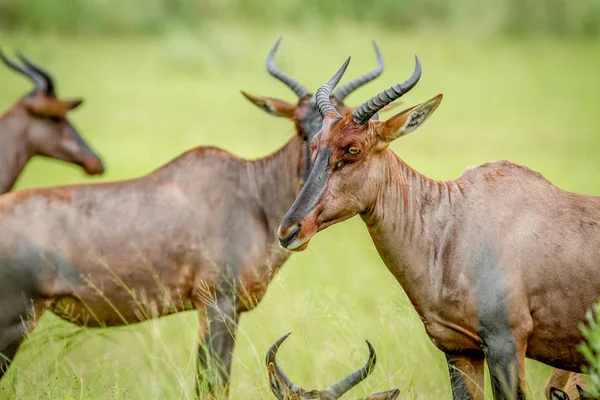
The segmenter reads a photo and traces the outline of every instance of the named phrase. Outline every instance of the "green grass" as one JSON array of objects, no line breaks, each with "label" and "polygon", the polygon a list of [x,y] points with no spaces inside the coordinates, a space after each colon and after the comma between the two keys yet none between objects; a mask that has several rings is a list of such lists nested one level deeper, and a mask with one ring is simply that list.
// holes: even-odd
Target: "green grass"
[{"label": "green grass", "polygon": [[[564,189],[589,194],[600,194],[600,76],[600,44],[538,39],[525,42],[458,37],[440,33],[413,35],[350,27],[329,29],[328,34],[305,31],[210,29],[196,36],[174,33],[161,39],[91,39],[15,36],[3,37],[2,48],[18,47],[56,73],[60,95],[86,97],[86,104],[71,117],[85,137],[105,157],[107,175],[94,181],[132,178],[148,172],[194,145],[217,145],[241,156],[252,158],[269,154],[293,135],[292,123],[263,114],[239,95],[238,90],[295,101],[292,93],[264,72],[264,58],[279,33],[285,35],[277,60],[280,66],[313,90],[328,79],[348,55],[354,56],[346,76],[351,77],[372,67],[375,61],[369,39],[377,39],[388,63],[382,78],[347,99],[353,105],[408,76],[412,70],[414,52],[420,55],[425,70],[420,85],[402,101],[409,106],[444,91],[444,103],[420,131],[392,146],[414,168],[436,179],[452,179],[468,166],[492,160],[508,159],[530,166]],[[360,219],[355,218],[318,234],[307,251],[293,256],[273,282],[258,309],[243,315],[233,364],[232,398],[269,399],[263,358],[269,345],[284,332],[294,331],[280,352],[281,362],[290,377],[301,385],[316,389],[331,384],[366,361],[367,351],[363,338],[368,338],[378,351],[378,365],[372,375],[346,396],[353,399],[369,392],[400,387],[403,398],[434,399],[449,398],[450,390],[444,356],[431,344],[420,321],[398,284],[381,262]],[[122,328],[97,330],[76,328],[47,313],[19,355],[0,387],[0,399],[185,399],[192,398],[197,316],[192,312]],[[17,186],[21,188],[91,181],[78,168],[38,158],[29,165]],[[1,68],[0,108],[5,109],[29,87],[20,77]],[[528,361],[529,398],[540,398],[550,368]]]}]

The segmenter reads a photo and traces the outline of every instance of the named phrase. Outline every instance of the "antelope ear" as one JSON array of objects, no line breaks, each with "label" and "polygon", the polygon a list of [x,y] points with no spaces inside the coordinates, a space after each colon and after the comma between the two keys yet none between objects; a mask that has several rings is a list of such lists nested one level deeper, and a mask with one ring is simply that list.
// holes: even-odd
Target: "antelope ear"
[{"label": "antelope ear", "polygon": [[569,400],[569,396],[563,391],[554,387],[551,387],[549,392],[551,400]]},{"label": "antelope ear", "polygon": [[443,93],[438,95],[423,103],[408,109],[394,116],[381,124],[379,130],[380,139],[386,142],[390,142],[400,137],[405,136],[411,133],[421,126],[438,107],[443,97]]},{"label": "antelope ear", "polygon": [[358,400],[393,400],[397,399],[400,393],[400,389],[394,389],[389,391],[376,393],[371,394],[364,398]]},{"label": "antelope ear", "polygon": [[288,395],[292,392],[278,373],[272,361],[267,367],[268,371],[270,388],[275,397],[280,400],[284,400],[288,399]]},{"label": "antelope ear", "polygon": [[593,399],[594,397],[586,391],[579,385],[576,385],[576,388],[580,397],[581,400],[589,399]]},{"label": "antelope ear", "polygon": [[241,94],[245,97],[252,103],[259,107],[264,111],[271,115],[280,117],[293,118],[294,113],[297,106],[277,99],[265,97],[260,97],[251,95],[241,90]]},{"label": "antelope ear", "polygon": [[70,99],[66,100],[68,103],[70,108],[68,109],[72,110],[80,106],[84,101],[83,99],[79,98],[75,99]]},{"label": "antelope ear", "polygon": [[66,100],[61,100],[40,95],[36,95],[35,97],[29,97],[25,98],[24,105],[29,112],[36,115],[46,117],[64,117],[71,108],[71,103]]}]

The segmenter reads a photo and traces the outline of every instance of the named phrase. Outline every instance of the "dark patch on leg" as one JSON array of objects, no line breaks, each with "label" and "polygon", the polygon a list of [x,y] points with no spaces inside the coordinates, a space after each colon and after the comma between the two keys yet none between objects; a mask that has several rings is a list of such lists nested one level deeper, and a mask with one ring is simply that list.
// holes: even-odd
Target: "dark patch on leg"
[{"label": "dark patch on leg", "polygon": [[40,288],[37,269],[21,263],[20,259],[16,256],[0,260],[0,377],[4,374],[24,338],[28,325],[27,320],[32,311],[34,302],[40,297]]},{"label": "dark patch on leg", "polygon": [[21,343],[24,339],[24,326],[21,322],[7,327],[0,328],[0,379],[5,374],[17,351]]},{"label": "dark patch on leg", "polygon": [[479,257],[475,265],[475,274],[477,287],[476,291],[478,307],[478,333],[483,343],[483,348],[490,372],[494,396],[495,400],[506,399],[525,398],[518,381],[518,371],[517,346],[511,330],[507,300],[507,293],[504,279],[491,245],[486,245],[480,251]]},{"label": "dark patch on leg", "polygon": [[451,386],[454,400],[472,400],[473,398],[469,390],[467,383],[463,374],[459,369],[456,362],[452,359],[452,355],[446,354],[447,363],[449,371]]},{"label": "dark patch on leg", "polygon": [[238,324],[238,315],[236,308],[235,290],[220,290],[214,303],[209,306],[207,314],[209,327],[203,341],[203,347],[199,349],[198,360],[198,373],[197,390],[198,396],[203,389],[211,393],[227,391],[231,369],[232,356]]}]

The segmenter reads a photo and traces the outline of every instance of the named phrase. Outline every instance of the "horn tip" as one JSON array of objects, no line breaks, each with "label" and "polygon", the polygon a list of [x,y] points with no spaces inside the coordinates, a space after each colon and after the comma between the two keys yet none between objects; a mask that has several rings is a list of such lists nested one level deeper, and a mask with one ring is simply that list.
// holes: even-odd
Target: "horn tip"
[{"label": "horn tip", "polygon": [[245,97],[247,99],[252,101],[252,97],[245,91],[244,90],[240,90],[241,95]]}]

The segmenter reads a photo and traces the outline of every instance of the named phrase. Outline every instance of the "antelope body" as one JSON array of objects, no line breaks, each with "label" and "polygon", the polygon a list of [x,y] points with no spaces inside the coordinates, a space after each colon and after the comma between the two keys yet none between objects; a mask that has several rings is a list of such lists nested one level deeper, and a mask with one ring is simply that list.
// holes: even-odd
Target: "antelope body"
[{"label": "antelope body", "polygon": [[10,191],[27,162],[35,155],[42,155],[82,166],[89,175],[103,174],[104,170],[102,162],[98,156],[93,152],[67,118],[67,112],[81,105],[82,99],[62,100],[57,98],[54,81],[51,75],[41,67],[34,64],[20,53],[16,53],[24,65],[20,65],[8,59],[0,50],[0,58],[8,67],[30,79],[35,85],[34,90],[21,98],[0,118],[0,194]]},{"label": "antelope body", "polygon": [[290,250],[304,250],[313,235],[331,225],[359,214],[364,222],[383,261],[402,286],[424,323],[427,334],[438,348],[446,353],[454,399],[483,398],[483,360],[488,362],[495,399],[525,398],[525,358],[529,357],[565,371],[579,372],[585,360],[576,347],[583,339],[578,326],[600,294],[600,197],[586,196],[563,191],[529,168],[506,161],[493,162],[467,169],[458,179],[443,182],[432,180],[411,168],[387,147],[390,142],[415,130],[435,111],[442,99],[441,94],[421,104],[410,108],[383,122],[369,119],[382,107],[409,91],[420,78],[421,68],[418,58],[415,71],[407,81],[384,91],[359,107],[350,115],[342,116],[332,107],[327,95],[339,80],[348,62],[316,94],[318,106],[324,117],[322,130],[312,142],[313,169],[298,197],[282,221],[279,230],[280,243]]},{"label": "antelope body", "polygon": [[[198,387],[214,392],[227,387],[235,335],[239,313],[252,309],[262,298],[272,277],[291,253],[279,247],[275,232],[279,222],[299,191],[309,166],[307,141],[318,131],[322,117],[316,108],[314,97],[303,87],[275,67],[273,63],[278,41],[266,60],[269,72],[294,90],[300,99],[296,106],[272,99],[247,96],[255,103],[271,105],[269,113],[287,116],[295,122],[297,133],[285,146],[268,157],[256,161],[243,160],[217,148],[201,147],[191,150],[146,176],[129,181],[19,191],[0,196],[0,352],[5,358],[0,359],[0,377],[23,340],[22,329],[31,330],[45,308],[68,320],[88,326],[111,326],[132,323],[185,310],[197,309],[200,318],[198,362],[205,373],[199,374]],[[383,66],[377,47],[379,64],[375,71],[347,84],[352,91],[380,74]],[[336,94],[339,112],[346,112],[342,102],[345,95]]]}]

